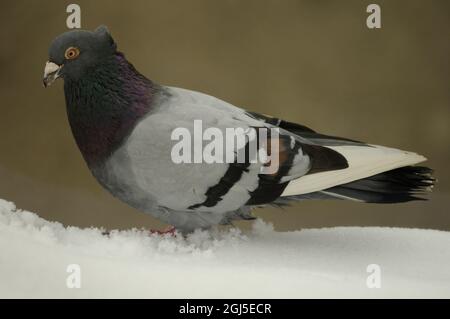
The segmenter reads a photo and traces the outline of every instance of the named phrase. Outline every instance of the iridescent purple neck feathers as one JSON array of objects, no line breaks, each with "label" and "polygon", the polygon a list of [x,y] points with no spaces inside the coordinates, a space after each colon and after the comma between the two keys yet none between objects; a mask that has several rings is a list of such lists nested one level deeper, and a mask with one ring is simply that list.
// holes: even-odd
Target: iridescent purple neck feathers
[{"label": "iridescent purple neck feathers", "polygon": [[159,86],[150,81],[138,72],[126,59],[122,53],[117,53],[87,72],[78,80],[65,79],[64,87],[68,117],[72,131],[78,146],[89,167],[92,169],[101,164],[124,142],[136,125],[151,109],[159,90]]}]

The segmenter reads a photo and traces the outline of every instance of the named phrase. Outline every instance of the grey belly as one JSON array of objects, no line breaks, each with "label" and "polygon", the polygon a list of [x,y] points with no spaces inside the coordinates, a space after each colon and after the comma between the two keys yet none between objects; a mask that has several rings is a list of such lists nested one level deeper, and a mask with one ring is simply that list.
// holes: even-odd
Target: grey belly
[{"label": "grey belly", "polygon": [[156,197],[146,190],[141,188],[136,181],[136,177],[131,169],[128,155],[124,152],[118,151],[102,165],[95,168],[91,168],[91,172],[101,185],[115,197],[136,209],[152,216],[166,223],[174,226],[182,232],[190,232],[196,229],[206,229],[218,224],[228,223],[230,218],[228,216],[235,213],[222,213],[222,214],[206,212],[184,211],[175,210],[159,205]]}]

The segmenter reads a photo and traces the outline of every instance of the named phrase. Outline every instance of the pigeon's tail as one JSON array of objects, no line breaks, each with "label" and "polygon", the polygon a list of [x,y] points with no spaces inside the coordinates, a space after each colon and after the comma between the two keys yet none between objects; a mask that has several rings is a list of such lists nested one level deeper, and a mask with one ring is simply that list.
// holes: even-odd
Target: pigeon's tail
[{"label": "pigeon's tail", "polygon": [[290,182],[283,192],[282,196],[298,195],[316,192],[368,178],[372,176],[404,167],[415,165],[426,160],[426,158],[415,153],[400,150],[376,145],[358,146],[345,145],[329,147],[347,159],[348,167],[341,169],[309,174],[303,176]]},{"label": "pigeon's tail", "polygon": [[[432,169],[421,166],[407,166],[388,171],[365,178],[312,193],[290,196],[282,198],[285,202],[293,200],[318,199],[341,199],[366,202],[371,203],[393,203],[406,202],[414,200],[425,200],[419,196],[430,192],[434,184],[435,180],[432,176]],[[282,202],[277,204],[283,204]]]}]

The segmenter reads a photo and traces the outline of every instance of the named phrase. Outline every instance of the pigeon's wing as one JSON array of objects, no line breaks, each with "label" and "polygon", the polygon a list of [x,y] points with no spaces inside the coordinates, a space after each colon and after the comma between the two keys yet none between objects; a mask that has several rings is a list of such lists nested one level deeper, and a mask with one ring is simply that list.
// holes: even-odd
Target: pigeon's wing
[{"label": "pigeon's wing", "polygon": [[368,144],[363,142],[341,137],[327,135],[319,133],[308,127],[300,124],[291,122],[277,118],[266,115],[261,114],[254,112],[246,112],[251,116],[264,122],[269,125],[273,125],[305,139],[316,144],[324,146],[341,146],[345,145],[362,146],[368,146]]},{"label": "pigeon's wing", "polygon": [[[245,131],[250,128],[276,128],[276,126],[252,115],[243,110],[211,96],[187,90],[175,88],[168,88],[153,112],[139,123],[130,136],[125,146],[135,180],[140,188],[148,192],[156,199],[159,205],[181,211],[194,210],[198,211],[221,212],[232,211],[246,205],[259,205],[272,202],[280,196],[290,181],[308,173],[347,168],[347,162],[340,154],[328,148],[313,143],[283,129],[279,129],[276,137],[269,136],[269,141],[276,138],[278,146],[277,154],[270,154],[279,158],[278,169],[269,173],[263,173],[266,163],[245,158],[239,162],[236,154],[234,162],[216,163],[194,163],[195,156],[203,151],[195,148],[195,142],[191,143],[190,155],[191,163],[176,163],[173,158],[174,146],[182,140],[177,138],[188,132],[193,141],[209,128],[218,129],[225,136],[228,128],[241,128]],[[202,131],[197,132],[194,123],[201,123]],[[248,148],[249,144],[245,143],[237,153]],[[208,141],[202,143],[205,148]],[[269,153],[273,150],[265,150]]]},{"label": "pigeon's wing", "polygon": [[[315,144],[324,146],[335,151],[344,157],[348,163],[348,167],[338,170],[328,170],[315,173],[311,171],[297,179],[291,181],[280,196],[285,197],[307,194],[312,194],[320,191],[327,190],[339,185],[346,185],[349,183],[360,180],[399,168],[417,164],[426,160],[426,158],[418,154],[397,149],[377,145],[373,145],[345,138],[321,134],[305,126],[264,115],[250,112],[249,114],[265,122],[279,127],[310,141]],[[407,191],[415,190],[415,185],[406,169],[400,184],[406,183]],[[421,180],[425,180],[429,179],[427,171],[425,174],[419,173],[414,173],[415,177]],[[363,199],[372,198],[372,196],[356,194],[352,199]],[[379,187],[374,187],[372,184],[368,189],[375,194],[380,191]],[[391,188],[383,186],[381,191],[395,191]],[[320,197],[323,194],[331,195],[325,191],[315,195]],[[431,185],[426,180],[424,186]],[[420,172],[422,170],[417,167],[416,171]],[[340,197],[335,195],[331,194],[334,197]],[[314,161],[314,155],[311,160]]]}]

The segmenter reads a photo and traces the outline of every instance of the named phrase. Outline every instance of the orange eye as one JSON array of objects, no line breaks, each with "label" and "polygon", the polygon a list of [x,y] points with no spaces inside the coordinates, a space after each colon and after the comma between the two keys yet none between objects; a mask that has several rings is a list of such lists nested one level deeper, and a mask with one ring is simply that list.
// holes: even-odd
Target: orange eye
[{"label": "orange eye", "polygon": [[80,52],[78,48],[74,47],[69,47],[65,52],[65,58],[69,60],[74,59],[80,54]]}]

